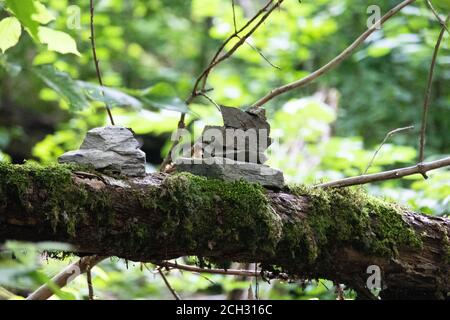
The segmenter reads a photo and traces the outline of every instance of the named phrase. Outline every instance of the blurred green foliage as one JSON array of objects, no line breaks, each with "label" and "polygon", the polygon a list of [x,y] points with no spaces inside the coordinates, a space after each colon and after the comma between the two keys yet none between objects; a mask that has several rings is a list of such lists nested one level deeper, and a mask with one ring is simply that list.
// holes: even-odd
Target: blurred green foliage
[{"label": "blurred green foliage", "polygon": [[[157,167],[170,145],[170,135],[176,127],[180,111],[186,111],[184,100],[192,89],[195,79],[224,39],[233,32],[233,17],[230,0],[96,0],[96,31],[97,51],[106,88],[105,97],[101,95],[91,54],[88,1],[48,0],[0,0],[0,160],[20,163],[25,160],[51,164],[63,152],[77,148],[87,129],[108,124],[103,105],[106,100],[112,107],[117,124],[131,127],[139,135],[153,169]],[[368,39],[356,54],[308,87],[291,92],[272,101],[266,106],[276,142],[270,150],[270,164],[282,169],[290,182],[313,183],[362,173],[387,132],[395,128],[414,125],[414,131],[397,134],[385,144],[368,172],[415,164],[417,156],[417,144],[425,89],[432,52],[440,27],[424,3],[420,1],[404,10]],[[213,71],[208,86],[215,89],[209,94],[221,104],[239,107],[249,105],[273,88],[301,78],[326,63],[344,49],[366,28],[369,2],[360,0],[325,0],[307,1],[288,0],[270,18],[232,58]],[[5,253],[0,256],[0,298],[20,299],[43,283],[74,258],[64,260],[46,259],[41,250],[62,249],[61,245],[49,244],[35,245],[9,242],[2,248]],[[170,294],[157,274],[144,267],[112,258],[93,269],[95,294],[102,299],[171,299]],[[430,173],[430,179],[425,181],[419,176],[367,186],[371,193],[392,199],[428,214],[444,215],[450,212],[450,171],[443,169]],[[449,155],[450,109],[450,41],[446,34],[437,63],[427,137],[427,160]],[[237,289],[247,290],[252,281],[214,275],[206,277],[192,273],[171,271],[169,279],[182,296],[194,298],[223,297]],[[264,299],[336,299],[332,282],[321,280],[303,283],[260,283],[260,297]],[[206,124],[221,124],[220,115],[207,100],[197,99],[188,110],[189,128],[198,135]],[[56,292],[56,299],[86,299],[87,291],[84,277],[79,277],[70,286]],[[263,0],[254,1],[236,0],[236,19],[239,26],[264,4]],[[399,1],[381,0],[376,2],[384,13]],[[432,1],[441,13],[449,10],[448,0]],[[266,62],[254,48],[258,48],[277,69]],[[346,292],[347,298],[354,298],[353,292]]]}]

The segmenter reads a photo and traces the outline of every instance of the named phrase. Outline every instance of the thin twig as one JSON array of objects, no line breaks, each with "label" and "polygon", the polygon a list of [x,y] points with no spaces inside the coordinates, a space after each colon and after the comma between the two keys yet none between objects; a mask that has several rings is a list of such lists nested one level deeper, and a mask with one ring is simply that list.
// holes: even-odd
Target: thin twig
[{"label": "thin twig", "polygon": [[391,131],[387,133],[384,139],[377,149],[373,155],[373,156],[367,166],[363,174],[366,174],[376,158],[378,154],[384,145],[391,136],[395,134],[403,131],[410,130],[414,129],[414,126],[407,126],[409,127],[398,128]]},{"label": "thin twig", "polygon": [[[228,43],[232,40],[239,34],[248,28],[260,15],[264,13],[273,2],[273,0],[269,0],[266,5],[259,10],[252,18],[248,20],[246,24],[226,39],[218,49],[213,57],[210,62],[208,66],[212,64],[220,55],[225,48]],[[202,73],[197,79],[193,92],[194,93],[196,92],[200,82],[203,76],[203,82],[202,89],[206,88],[207,79],[211,70],[205,69]]]},{"label": "thin twig", "polygon": [[175,291],[171,285],[161,269],[162,268],[158,268],[158,271],[166,285],[169,290],[172,294],[176,300],[182,300],[178,293]]},{"label": "thin twig", "polygon": [[[168,153],[160,166],[160,172],[165,172],[167,168],[172,162],[172,154],[175,149],[181,141],[181,135],[177,135],[177,140],[173,142],[171,147]],[[180,119],[178,123],[177,129],[178,133],[180,130],[185,128],[185,119],[186,113],[182,113],[180,117]]]},{"label": "thin twig", "polygon": [[447,27],[446,22],[446,21],[441,18],[439,14],[436,10],[432,4],[430,0],[426,0],[426,2],[429,8],[432,12],[433,14],[441,25],[441,26],[445,28],[446,31],[450,34],[449,28]]},{"label": "thin twig", "polygon": [[[232,56],[237,49],[244,44],[249,37],[259,28],[275,9],[281,5],[284,0],[279,0],[273,4],[273,0],[270,0],[262,9],[258,11],[256,15],[242,28],[228,38],[221,46],[216,53],[208,66],[204,70],[197,79],[192,92],[190,96],[194,96],[198,94],[198,88],[201,81],[203,81],[202,90],[206,85],[208,76],[211,70],[219,64],[227,59]],[[256,23],[246,34],[241,37],[239,37],[239,41],[227,52],[220,56],[223,50],[230,41],[237,36],[248,27],[261,16],[262,13],[264,13],[260,19]]]},{"label": "thin twig", "polygon": [[[58,287],[62,288],[72,281],[78,276],[86,272],[90,268],[105,259],[107,257],[94,255],[95,256],[88,256],[80,258],[77,262],[71,264],[56,275],[50,281]],[[46,300],[50,298],[54,293],[48,284],[44,284],[35,291],[28,296],[26,300]]]},{"label": "thin twig", "polygon": [[[246,44],[255,51],[271,66],[275,68],[280,69],[280,68],[272,63],[264,54],[260,49],[253,45],[248,41],[246,41]],[[235,1],[236,0],[232,0],[232,10],[233,18],[234,32],[236,37],[240,38],[238,34],[236,18]]]},{"label": "thin twig", "polygon": [[218,111],[220,111],[220,107],[210,96],[203,92],[201,93],[200,94],[200,95],[207,99],[210,102],[216,107]]},{"label": "thin twig", "polygon": [[405,7],[416,1],[414,0],[406,0],[390,10],[376,23],[359,36],[353,43],[337,56],[323,66],[304,78],[282,86],[272,90],[265,96],[253,104],[252,107],[260,107],[276,97],[287,92],[304,86],[312,82],[329,71],[333,69],[346,59],[353,54],[356,49],[373,33],[378,30],[379,26],[383,25],[387,21],[394,16]]},{"label": "thin twig", "polygon": [[112,125],[116,125],[115,124],[112,114],[111,109],[105,97],[102,78],[99,63],[99,61],[97,57],[95,39],[94,17],[94,7],[93,0],[90,0],[90,25],[91,35],[90,35],[92,51],[95,64],[95,65],[97,76],[101,91],[101,95],[105,98],[105,107],[106,109]]},{"label": "thin twig", "polygon": [[268,64],[274,68],[281,70],[281,68],[272,63],[265,55],[260,49],[253,45],[248,41],[244,42],[249,46],[261,56]]},{"label": "thin twig", "polygon": [[418,164],[414,166],[392,170],[379,173],[363,175],[354,177],[351,177],[339,180],[315,185],[315,187],[327,188],[330,187],[344,187],[357,185],[361,185],[374,182],[380,181],[384,181],[394,179],[398,179],[403,177],[412,175],[417,174],[424,174],[429,171],[450,166],[450,157],[430,162]]},{"label": "thin twig", "polygon": [[232,0],[232,7],[233,19],[234,31],[236,35],[237,33],[237,26],[236,17],[235,4],[235,0]]},{"label": "thin twig", "polygon": [[[442,27],[439,34],[438,39],[435,46],[431,63],[428,78],[427,86],[424,100],[422,118],[422,123],[420,133],[419,158],[419,163],[422,163],[424,160],[425,138],[428,119],[428,114],[431,97],[432,86],[435,68],[438,55],[439,51],[445,31],[445,27]],[[445,24],[449,21],[450,15],[446,19]]]},{"label": "thin twig", "polygon": [[86,272],[87,278],[88,292],[88,296],[89,300],[94,300],[94,292],[93,288],[92,279],[91,267],[89,266],[88,270]]}]

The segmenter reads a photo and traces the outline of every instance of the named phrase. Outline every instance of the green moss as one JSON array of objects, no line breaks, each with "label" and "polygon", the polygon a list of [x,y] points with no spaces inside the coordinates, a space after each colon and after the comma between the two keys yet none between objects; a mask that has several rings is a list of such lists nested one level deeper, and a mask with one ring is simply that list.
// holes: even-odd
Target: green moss
[{"label": "green moss", "polygon": [[[407,225],[402,216],[401,208],[393,204],[371,197],[359,188],[343,188],[325,189],[297,186],[291,188],[294,194],[307,197],[310,202],[310,207],[304,219],[298,219],[291,224],[295,226],[290,226],[285,231],[287,239],[283,239],[286,243],[290,243],[291,250],[297,250],[298,255],[307,256],[312,263],[319,255],[326,256],[324,249],[329,250],[337,249],[343,245],[348,244],[366,252],[383,256],[395,256],[400,247],[407,247],[420,248],[422,244],[421,238]],[[290,241],[293,236],[297,238],[294,242]]]},{"label": "green moss", "polygon": [[[59,228],[64,228],[70,235],[75,236],[76,232],[76,227],[79,221],[86,218],[86,212],[90,209],[98,209],[98,211],[103,213],[110,203],[108,194],[103,192],[97,192],[93,195],[86,190],[83,186],[76,185],[72,179],[72,171],[84,170],[87,168],[70,165],[61,165],[57,164],[48,166],[40,166],[35,164],[15,165],[0,163],[0,205],[4,206],[9,205],[18,207],[27,214],[42,215],[48,220],[55,231]],[[104,215],[99,215],[100,219]]]},{"label": "green moss", "polygon": [[450,264],[450,241],[448,233],[446,228],[444,227],[442,227],[442,234],[443,232],[442,240],[443,256],[443,260],[448,263]]},{"label": "green moss", "polygon": [[235,248],[236,252],[245,251],[273,254],[281,233],[281,222],[278,216],[273,212],[265,195],[265,191],[261,186],[243,181],[227,182],[182,173],[171,176],[166,179],[158,190],[142,192],[139,196],[141,204],[144,208],[158,209],[161,213],[160,230],[164,230],[158,237],[163,240],[168,237],[174,239],[188,248],[202,252],[220,252],[221,248]]},{"label": "green moss", "polygon": [[[130,215],[129,221],[122,221],[129,236],[124,237],[123,232],[111,234],[112,211],[112,199],[107,189],[94,192],[84,185],[74,183],[72,172],[79,168],[69,165],[57,165],[44,167],[33,165],[16,166],[0,163],[0,207],[8,206],[30,215],[41,215],[47,219],[56,231],[64,231],[73,236],[77,234],[77,226],[86,219],[98,231],[95,236],[101,244],[127,254],[142,251],[150,252],[154,247],[161,248],[161,243],[170,243],[170,247],[187,248],[186,254],[204,256],[215,262],[221,262],[214,258],[239,258],[239,254],[244,253],[247,261],[253,256],[272,258],[276,251],[278,257],[299,263],[312,263],[333,253],[348,244],[366,252],[383,256],[395,256],[400,247],[420,248],[422,239],[404,222],[400,207],[371,197],[359,189],[346,188],[338,189],[322,189],[299,186],[291,188],[294,194],[308,198],[309,208],[305,208],[297,216],[287,215],[281,217],[272,210],[264,187],[243,181],[229,182],[204,178],[185,173],[172,175],[166,178],[161,185],[114,195],[116,203],[123,195],[139,212],[135,212],[139,217]],[[443,244],[450,258],[450,243]]]}]

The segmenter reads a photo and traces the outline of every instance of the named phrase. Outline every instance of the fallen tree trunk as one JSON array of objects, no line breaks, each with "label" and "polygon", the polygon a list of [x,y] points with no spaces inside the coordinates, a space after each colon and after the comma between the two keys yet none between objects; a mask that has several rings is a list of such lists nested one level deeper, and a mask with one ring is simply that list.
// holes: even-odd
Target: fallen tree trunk
[{"label": "fallen tree trunk", "polygon": [[448,299],[450,290],[450,220],[414,213],[397,205],[368,196],[358,188],[326,189],[294,187],[280,191],[273,191],[241,181],[230,183],[183,174],[168,175],[154,174],[138,179],[123,179],[107,177],[93,172],[81,172],[79,168],[58,165],[45,167],[0,164],[0,242],[7,240],[38,241],[55,241],[71,243],[77,253],[120,257],[136,261],[159,261],[190,255],[198,256],[219,263],[231,261],[242,262],[259,262],[267,270],[286,273],[295,278],[323,278],[346,284],[364,296],[369,266],[379,267],[381,271],[382,297],[387,299],[410,298]]}]

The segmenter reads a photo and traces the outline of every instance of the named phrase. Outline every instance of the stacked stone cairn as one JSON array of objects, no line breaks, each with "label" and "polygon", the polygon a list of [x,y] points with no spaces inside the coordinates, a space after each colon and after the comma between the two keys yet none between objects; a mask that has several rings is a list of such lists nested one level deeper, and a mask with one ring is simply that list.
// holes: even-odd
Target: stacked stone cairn
[{"label": "stacked stone cairn", "polygon": [[233,181],[241,179],[254,183],[258,183],[269,188],[281,189],[284,185],[283,173],[264,164],[268,160],[265,153],[272,142],[270,136],[270,126],[266,118],[264,109],[256,108],[243,111],[237,108],[221,106],[221,110],[224,126],[206,126],[201,137],[194,147],[194,156],[190,158],[181,158],[176,160],[176,171],[181,172],[189,172],[197,175],[229,181]]}]

